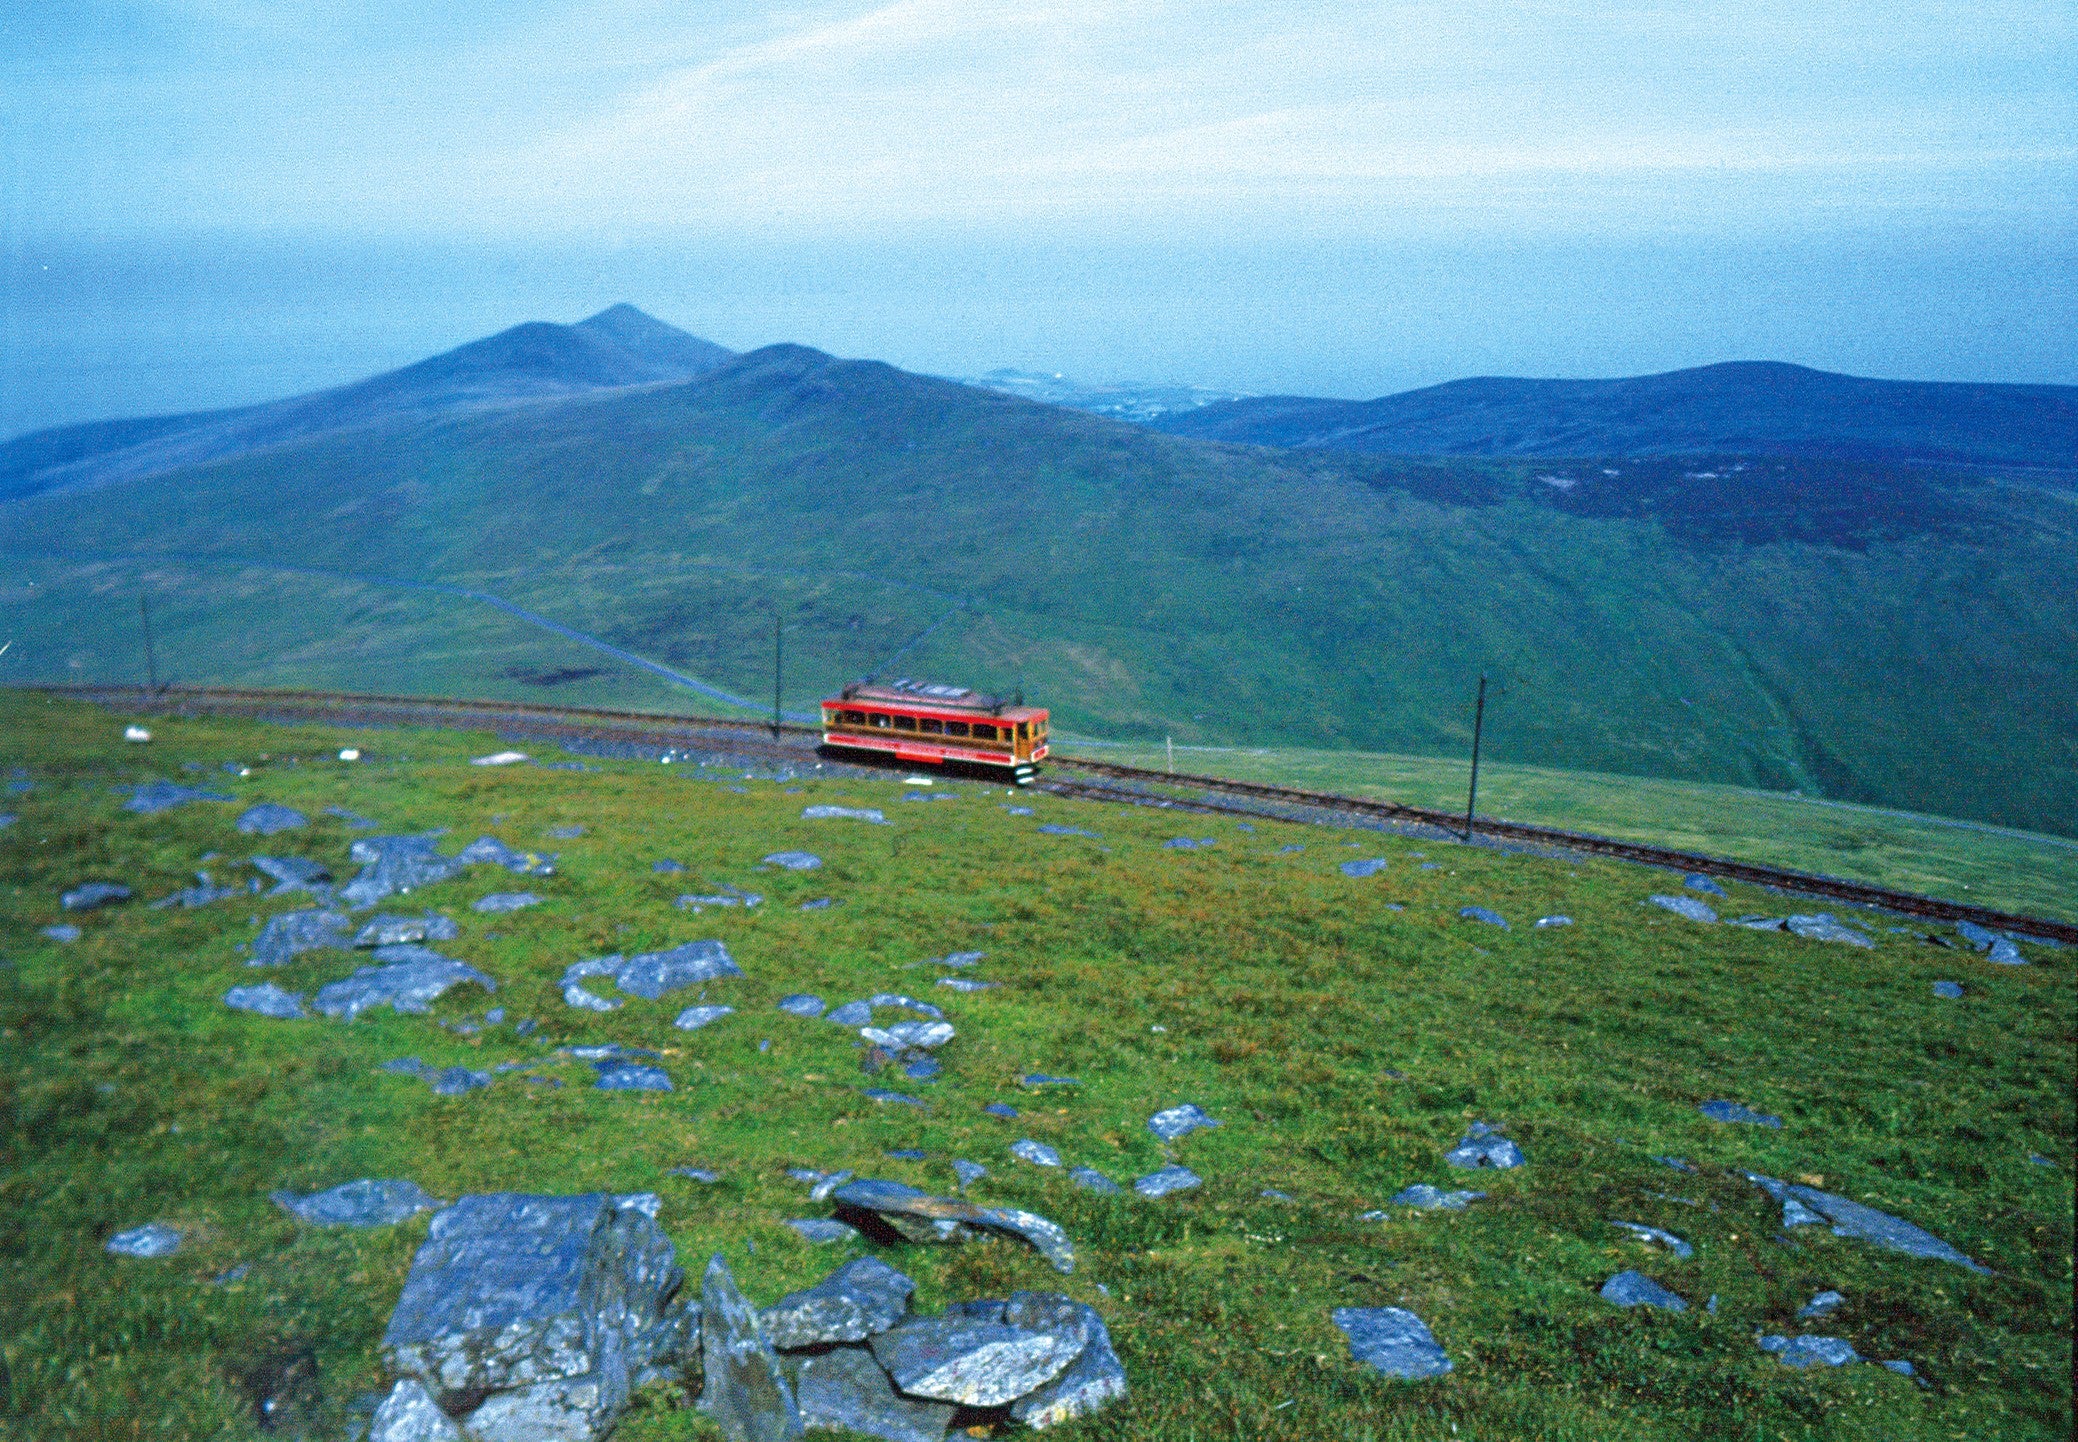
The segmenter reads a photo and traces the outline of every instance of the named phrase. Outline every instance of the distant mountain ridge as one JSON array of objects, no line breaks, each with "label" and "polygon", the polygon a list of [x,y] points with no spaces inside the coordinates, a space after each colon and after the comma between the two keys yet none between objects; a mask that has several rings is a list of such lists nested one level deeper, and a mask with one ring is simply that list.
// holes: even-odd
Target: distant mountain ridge
[{"label": "distant mountain ridge", "polygon": [[1980,463],[2078,470],[2078,386],[1879,381],[1775,362],[1732,362],[1645,376],[1612,380],[1464,379],[1365,402],[1287,396],[1240,399],[1157,416],[1147,423],[1170,434],[1223,442],[1385,454],[1538,457],[1773,456],[1901,463]]},{"label": "distant mountain ridge", "polygon": [[50,491],[84,489],[225,459],[332,431],[356,429],[397,419],[511,405],[635,386],[685,381],[726,364],[735,354],[622,303],[574,325],[528,322],[394,371],[309,395],[239,408],[166,417],[92,422],[30,433],[0,445],[0,501]]}]

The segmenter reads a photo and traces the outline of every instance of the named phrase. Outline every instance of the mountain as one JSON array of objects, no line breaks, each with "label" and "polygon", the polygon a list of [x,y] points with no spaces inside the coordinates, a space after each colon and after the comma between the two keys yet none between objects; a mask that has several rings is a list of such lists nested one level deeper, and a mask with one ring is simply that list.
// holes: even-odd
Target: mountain
[{"label": "mountain", "polygon": [[1046,374],[999,368],[979,377],[961,378],[963,384],[1122,420],[1151,423],[1173,413],[1196,409],[1213,403],[1243,399],[1239,394],[1185,385],[1151,385],[1126,382],[1085,384],[1056,373]]},{"label": "mountain", "polygon": [[35,432],[0,445],[0,498],[91,487],[215,461],[337,430],[363,427],[398,418],[511,405],[596,391],[685,380],[724,363],[734,354],[621,304],[577,324],[526,323],[395,371],[314,394],[253,406],[172,417],[87,423]]},{"label": "mountain", "polygon": [[1553,457],[1622,457],[1700,455],[1782,456],[1910,463],[1999,464],[2078,470],[2078,386],[1904,382],[1858,378],[1772,362],[1743,362],[1615,380],[1467,379],[1362,402],[1290,397],[1241,399],[1158,416],[1149,423],[1174,434],[1226,442],[1388,454]]},{"label": "mountain", "polygon": [[463,596],[398,588],[398,580],[484,591],[743,695],[771,694],[775,613],[785,622],[785,702],[796,709],[867,672],[941,677],[1033,696],[1080,733],[1219,745],[1297,744],[1460,756],[1469,748],[1472,689],[1488,674],[1487,754],[1514,762],[1769,787],[2072,834],[2078,806],[2078,492],[2021,471],[1818,458],[1428,459],[1215,445],[791,345],[740,355],[690,381],[579,393],[526,406],[406,414],[96,491],[40,494],[0,505],[10,679],[129,679],[143,672],[137,596],[150,594],[158,673],[186,680],[566,699],[659,707],[678,693]]}]

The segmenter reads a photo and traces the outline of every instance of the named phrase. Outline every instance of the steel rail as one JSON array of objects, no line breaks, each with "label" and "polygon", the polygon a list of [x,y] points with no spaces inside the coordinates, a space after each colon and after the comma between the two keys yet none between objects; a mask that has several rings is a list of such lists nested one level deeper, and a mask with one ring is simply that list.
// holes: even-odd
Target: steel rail
[{"label": "steel rail", "polygon": [[[351,726],[403,725],[519,731],[548,738],[618,740],[662,746],[711,744],[721,732],[738,754],[797,757],[803,749],[780,738],[819,739],[821,728],[789,723],[776,729],[768,722],[517,702],[389,696],[319,691],[168,686],[155,692],[136,686],[83,685],[21,688],[131,711],[272,716]],[[1970,922],[2035,938],[2078,944],[2078,925],[1929,897],[1834,877],[1538,825],[1479,816],[1473,829],[1486,838],[1684,871],[1708,871],[1713,875],[1932,920]],[[1294,806],[1349,817],[1431,827],[1455,837],[1463,835],[1463,816],[1431,808],[1202,775],[1175,773],[1053,754],[1050,766],[1147,788],[1183,789],[1203,794],[1189,798],[1047,777],[1038,788],[1066,797],[1211,814],[1265,815],[1245,804]]]}]

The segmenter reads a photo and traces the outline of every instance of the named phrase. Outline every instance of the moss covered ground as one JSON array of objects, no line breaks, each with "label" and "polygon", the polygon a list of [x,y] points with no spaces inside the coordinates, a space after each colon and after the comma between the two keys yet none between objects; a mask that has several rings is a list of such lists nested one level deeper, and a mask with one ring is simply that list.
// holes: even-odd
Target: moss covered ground
[{"label": "moss covered ground", "polygon": [[[33,1438],[256,1436],[251,1378],[301,1368],[311,1435],[341,1436],[354,1400],[383,1386],[377,1342],[426,1221],[360,1233],[298,1227],[266,1198],[367,1176],[412,1178],[431,1192],[654,1190],[684,1262],[721,1251],[760,1302],[815,1279],[865,1243],[807,1246],[783,1222],[822,1213],[787,1168],[849,1169],[949,1192],[955,1156],[991,1169],[969,1195],[1055,1217],[1079,1249],[1071,1278],[1011,1243],[888,1249],[928,1307],[1017,1287],[1060,1287],[1103,1312],[1134,1386],[1131,1399],[1061,1435],[1098,1438],[2060,1438],[2070,1435],[2074,953],[2029,947],[2029,967],[1996,967],[1867,918],[1873,951],[1685,921],[1643,903],[1665,874],[1297,826],[1168,815],[942,782],[923,805],[896,780],[759,780],[636,762],[471,768],[495,737],[160,720],[150,745],[126,745],[106,712],[14,694],[0,698],[0,766],[25,771],[0,842],[0,1433]],[[358,964],[335,950],[258,972],[235,949],[296,898],[239,897],[194,909],[149,910],[201,868],[241,882],[251,853],[310,855],[345,873],[351,832],[335,804],[399,832],[446,827],[449,850],[485,833],[560,853],[556,875],[523,880],[483,867],[384,906],[451,914],[463,935],[439,947],[498,978],[498,995],[453,991],[427,1015],[278,1022],[225,1009],[226,988],[265,979],[307,993]],[[737,1013],[693,1034],[670,1027],[687,994],[594,1016],[565,1006],[555,983],[570,961],[709,937],[725,941],[747,974],[707,988]],[[866,1099],[853,1036],[774,1008],[795,990],[840,1002],[885,989],[930,996],[959,1029],[934,1084],[878,1079],[925,1099],[923,1109]],[[1987,1277],[1782,1222],[1739,1167],[1818,1184],[1929,1228],[1993,1269]],[[1191,1100],[1224,1122],[1169,1149],[1206,1184],[1159,1201],[1095,1195],[1006,1151],[1029,1136],[1126,1184],[1166,1160],[1145,1118]],[[1351,1362],[1330,1308],[1402,1304],[1425,1318],[1456,1364],[1441,1380],[1388,1383]],[[301,808],[312,824],[264,841],[233,829],[240,806],[199,802],[149,818],[124,812],[117,786],[158,777]],[[611,1041],[660,1050],[672,1093],[602,1093],[556,1046]],[[1920,1382],[1869,1365],[1796,1373],[1755,1348],[1760,1331],[1844,1336],[1866,1357],[1912,1360]],[[506,1077],[457,1098],[379,1068],[405,1054],[439,1066],[542,1059],[559,1088]],[[1502,1123],[1530,1160],[1510,1173],[1455,1174],[1440,1157],[1473,1119]],[[715,1435],[668,1387],[643,1392],[617,1435],[632,1442]],[[1595,1289],[1634,1266],[1697,1304],[1681,1316],[1610,1307]],[[183,1250],[156,1262],[107,1255],[110,1234],[150,1220],[182,1228]],[[1417,1180],[1489,1191],[1465,1213],[1413,1213],[1386,1200]],[[989,992],[937,990],[922,960],[977,949]],[[84,879],[128,883],[136,901],[68,919],[57,896]],[[766,895],[755,910],[680,911],[672,898],[729,882]],[[1781,1130],[1709,1123],[1695,1103],[1722,1096],[1781,1115]],[[1695,1244],[1685,1261],[1622,1238],[1611,1217],[1663,1226]],[[526,887],[542,905],[503,917],[470,911],[477,895]],[[815,802],[881,807],[890,825],[802,819]],[[1821,1329],[1792,1315],[1824,1288],[1848,1299]],[[766,854],[798,847],[824,858],[818,871],[759,869]],[[1734,885],[1724,909],[1783,912],[1787,899]],[[1501,911],[1507,931],[1459,917],[1467,904]],[[1337,863],[1372,855],[1388,866],[1358,881]],[[1075,1076],[1076,1087],[1026,1088],[1030,1072]],[[495,1003],[507,1025],[452,1031]],[[721,1172],[711,1187],[667,1173],[683,1164]],[[40,932],[66,918],[84,933],[68,945]],[[1096,838],[1039,834],[1041,822],[1087,828]],[[1962,1001],[1934,997],[1933,979],[1961,980]]]}]

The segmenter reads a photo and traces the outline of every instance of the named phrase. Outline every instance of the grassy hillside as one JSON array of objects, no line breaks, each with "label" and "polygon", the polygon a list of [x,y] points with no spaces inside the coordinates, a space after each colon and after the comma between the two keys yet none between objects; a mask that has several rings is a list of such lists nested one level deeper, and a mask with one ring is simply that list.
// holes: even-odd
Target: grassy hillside
[{"label": "grassy hillside", "polygon": [[[2078,567],[2078,497],[2012,480],[1799,461],[1699,472],[1685,463],[1569,470],[1507,462],[1413,461],[1210,446],[795,348],[748,355],[694,384],[485,416],[402,423],[125,486],[120,505],[97,495],[33,498],[0,510],[0,545],[15,556],[159,554],[191,603],[173,649],[188,680],[247,679],[279,629],[312,634],[295,661],[258,669],[344,676],[356,668],[310,619],[214,594],[193,567],[213,557],[465,582],[752,696],[768,685],[771,615],[784,614],[801,697],[874,668],[958,602],[970,609],[903,655],[898,668],[1028,691],[1078,730],[1114,736],[1462,754],[1477,674],[1496,678],[1489,740],[1498,760],[1809,792],[2067,833],[2078,810],[2078,691],[2070,671],[2078,605],[2062,579]],[[9,612],[46,637],[130,636],[105,653],[68,639],[7,658],[21,679],[135,667],[123,586],[73,565]],[[479,695],[515,662],[434,636],[384,639],[436,688]]]},{"label": "grassy hillside", "polygon": [[[1874,951],[1683,921],[1640,903],[1664,878],[1615,863],[1578,865],[1265,823],[1185,820],[1211,850],[1164,849],[1180,818],[1033,797],[1028,818],[976,785],[939,804],[905,804],[891,781],[708,782],[651,764],[605,763],[588,772],[468,766],[493,737],[163,721],[149,747],[126,746],[105,713],[0,697],[0,762],[24,772],[1,837],[0,1100],[0,1431],[49,1439],[259,1437],[252,1380],[307,1368],[287,1424],[339,1436],[355,1398],[384,1384],[375,1344],[426,1220],[360,1233],[297,1228],[265,1194],[396,1175],[447,1198],[485,1189],[654,1191],[683,1260],[721,1250],[761,1304],[822,1275],[864,1244],[809,1248],[782,1223],[820,1213],[785,1168],[852,1169],[946,1191],[955,1156],[989,1167],[970,1195],[1054,1217],[1078,1249],[1072,1278],[1007,1244],[886,1248],[928,1309],[1021,1286],[1065,1289],[1106,1316],[1134,1394],[1063,1438],[1941,1438],[2064,1438],[2071,1418],[2073,952],[2036,950],[2015,969],[1877,929]],[[561,853],[535,909],[489,918],[468,902],[515,879],[481,869],[398,900],[454,916],[463,934],[440,947],[498,979],[496,998],[459,990],[421,1018],[376,1011],[352,1025],[231,1013],[221,993],[263,978],[305,993],[360,963],[324,950],[258,973],[234,949],[293,898],[147,910],[203,866],[236,883],[251,852],[310,855],[344,871],[351,832],[321,809],[336,803],[378,819],[384,832],[449,827],[449,848],[483,832]],[[921,1109],[870,1102],[848,1034],[774,1009],[781,994],[927,990],[925,958],[968,947],[998,991],[938,992],[958,1032]],[[678,997],[595,1016],[563,1005],[555,981],[573,959],[720,937],[747,973],[710,989],[738,1012],[694,1034],[669,1027]],[[1986,1277],[1782,1222],[1738,1167],[1832,1189],[1931,1229],[1993,1269]],[[1028,1135],[1125,1183],[1163,1162],[1145,1117],[1189,1099],[1225,1123],[1173,1146],[1205,1185],[1160,1201],[1093,1195],[1005,1150]],[[1388,1384],[1354,1366],[1328,1315],[1342,1305],[1406,1305],[1427,1320],[1457,1369],[1428,1383]],[[609,1041],[661,1050],[670,1094],[600,1093],[557,1046]],[[1843,1336],[1866,1358],[1911,1360],[1925,1386],[1870,1365],[1797,1373],[1755,1348],[1755,1332]],[[508,1076],[456,1098],[380,1068],[406,1054],[440,1067],[527,1060],[553,1087]],[[618,1435],[630,1442],[718,1435],[670,1384],[645,1390]],[[1468,1178],[1439,1159],[1473,1119],[1503,1123],[1529,1165]],[[113,784],[174,775],[237,794],[150,817],[121,812]],[[139,901],[82,916],[78,942],[47,941],[60,890],[89,877],[127,882]],[[1696,1304],[1682,1316],[1612,1308],[1595,1290],[1621,1268],[1638,1268]],[[183,1250],[156,1262],[107,1255],[110,1234],[153,1219],[183,1230]],[[762,908],[694,917],[670,904],[688,882],[764,891]],[[232,829],[238,806],[265,798],[319,818],[265,842]],[[1415,1180],[1489,1192],[1464,1213],[1418,1213],[1386,1200]],[[1696,1102],[1729,1096],[1783,1117],[1780,1131],[1707,1122]],[[1609,1217],[1660,1225],[1694,1245],[1684,1260],[1624,1239]],[[817,801],[882,806],[890,826],[802,820]],[[817,851],[819,872],[758,871],[757,858],[786,846]],[[1848,1299],[1823,1325],[1793,1317],[1822,1288]],[[1735,885],[1730,908],[1779,911],[1781,900]],[[1359,882],[1335,863],[1372,854],[1388,868]],[[1499,908],[1510,931],[1459,918],[1468,903]],[[1017,1082],[1037,1070],[1081,1081],[1042,1093]],[[682,1164],[720,1171],[711,1188],[666,1173]],[[1100,839],[1039,835],[1041,821],[1084,826]],[[1968,994],[1946,1002],[1928,984],[1953,977]]]}]

